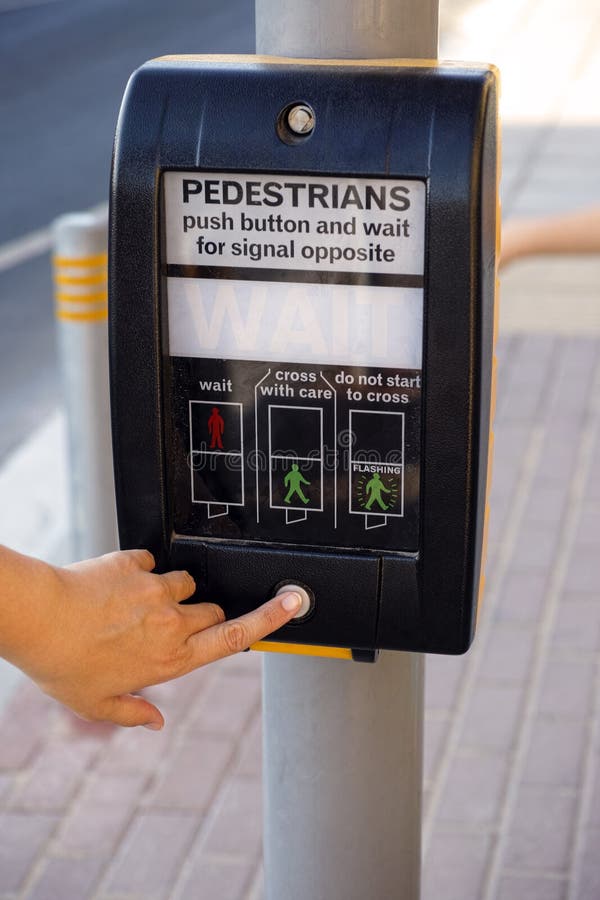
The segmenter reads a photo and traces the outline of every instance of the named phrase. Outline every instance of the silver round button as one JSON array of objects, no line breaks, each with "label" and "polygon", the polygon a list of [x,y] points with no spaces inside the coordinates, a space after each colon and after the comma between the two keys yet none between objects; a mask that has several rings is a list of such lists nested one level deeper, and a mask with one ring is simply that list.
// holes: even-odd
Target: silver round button
[{"label": "silver round button", "polygon": [[284,593],[293,592],[299,594],[302,599],[301,605],[298,611],[293,618],[298,619],[307,615],[311,607],[311,599],[306,589],[296,584],[290,583],[279,587],[276,593],[276,597]]}]

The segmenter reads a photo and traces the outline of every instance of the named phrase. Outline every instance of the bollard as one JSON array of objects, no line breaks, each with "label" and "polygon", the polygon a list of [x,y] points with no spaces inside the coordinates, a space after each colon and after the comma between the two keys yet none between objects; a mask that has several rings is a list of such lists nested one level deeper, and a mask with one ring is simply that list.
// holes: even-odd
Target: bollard
[{"label": "bollard", "polygon": [[110,421],[107,318],[108,314],[107,287],[107,211],[63,215],[53,222],[53,266],[58,349],[67,419],[70,493],[71,538],[70,557],[81,559],[115,550],[118,546],[115,504]]}]

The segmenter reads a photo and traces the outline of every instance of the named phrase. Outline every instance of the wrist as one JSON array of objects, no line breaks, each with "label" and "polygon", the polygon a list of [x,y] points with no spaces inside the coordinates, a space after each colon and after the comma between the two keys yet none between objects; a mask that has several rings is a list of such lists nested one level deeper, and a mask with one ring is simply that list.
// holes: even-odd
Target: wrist
[{"label": "wrist", "polygon": [[21,668],[43,648],[49,625],[59,618],[63,587],[59,568],[0,546],[0,567],[2,590],[2,600],[0,604],[0,656]]}]

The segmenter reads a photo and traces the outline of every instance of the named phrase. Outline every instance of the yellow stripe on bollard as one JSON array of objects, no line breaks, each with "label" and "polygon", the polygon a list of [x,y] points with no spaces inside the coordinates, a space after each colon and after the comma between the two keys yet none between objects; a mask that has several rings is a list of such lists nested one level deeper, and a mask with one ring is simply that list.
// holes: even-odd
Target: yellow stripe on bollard
[{"label": "yellow stripe on bollard", "polygon": [[52,259],[56,267],[85,267],[94,268],[107,265],[108,261],[108,255],[103,253],[91,256],[75,258],[68,257],[56,256]]},{"label": "yellow stripe on bollard", "polygon": [[93,275],[77,276],[54,274],[54,280],[56,284],[63,285],[84,286],[105,284],[107,281],[107,272],[105,271]]},{"label": "yellow stripe on bollard", "polygon": [[56,293],[54,298],[59,302],[68,302],[66,303],[81,302],[87,303],[94,302],[107,302],[108,298],[108,292],[105,291],[86,294],[78,294]]},{"label": "yellow stripe on bollard", "polygon": [[65,311],[61,309],[57,309],[56,314],[56,318],[63,321],[92,322],[96,322],[106,320],[108,317],[108,308],[85,312],[77,312]]}]

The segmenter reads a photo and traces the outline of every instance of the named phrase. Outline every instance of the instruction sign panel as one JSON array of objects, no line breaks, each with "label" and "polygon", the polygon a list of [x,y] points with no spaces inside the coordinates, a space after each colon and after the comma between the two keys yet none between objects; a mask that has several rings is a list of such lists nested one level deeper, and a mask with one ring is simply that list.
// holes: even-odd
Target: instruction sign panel
[{"label": "instruction sign panel", "polygon": [[424,249],[426,190],[424,181],[248,173],[168,172],[163,177],[163,272],[167,293],[171,391],[172,468],[169,474],[176,532],[185,535],[334,547],[412,550],[418,547]]},{"label": "instruction sign panel", "polygon": [[172,265],[195,265],[260,269],[403,274],[423,275],[425,183],[418,181],[334,178],[311,176],[168,172],[163,176],[168,263]]}]

